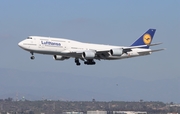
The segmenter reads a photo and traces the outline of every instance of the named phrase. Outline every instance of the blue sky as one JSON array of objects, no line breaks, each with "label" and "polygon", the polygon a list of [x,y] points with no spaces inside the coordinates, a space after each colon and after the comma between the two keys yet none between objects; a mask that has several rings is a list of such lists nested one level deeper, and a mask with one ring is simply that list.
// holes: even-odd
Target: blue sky
[{"label": "blue sky", "polygon": [[[149,82],[160,80],[178,80],[180,83],[179,62],[180,54],[177,50],[179,49],[180,27],[180,1],[176,0],[171,1],[169,0],[159,1],[153,0],[149,1],[145,0],[134,1],[118,0],[111,1],[97,0],[86,1],[82,0],[74,1],[76,0],[62,1],[58,0],[50,1],[36,0],[26,1],[21,0],[15,1],[0,0],[0,35],[1,43],[0,48],[1,52],[0,67],[2,69],[12,69],[28,73],[33,72],[50,72],[77,76],[78,75],[84,76],[88,78],[94,77],[101,78],[103,83],[103,78],[114,78],[119,77]],[[152,47],[153,49],[160,48],[168,48],[164,51],[155,53],[149,56],[129,59],[114,61],[97,61],[96,66],[88,66],[82,65],[79,67],[76,66],[73,59],[65,61],[55,61],[52,56],[35,54],[36,59],[34,61],[30,60],[30,53],[26,52],[19,48],[17,44],[28,36],[33,35],[60,37],[86,42],[94,43],[118,45],[123,45],[127,46],[134,42],[138,38],[149,28],[153,28],[157,29],[153,42],[163,42],[163,44],[156,47]],[[180,88],[174,85],[175,91],[169,90],[168,85],[166,90],[172,92],[178,96],[180,95]],[[147,100],[159,100],[155,96],[153,97],[147,98]],[[176,99],[170,97],[168,101],[172,100],[176,103]],[[7,77],[0,75],[2,80],[6,80]],[[102,100],[110,100],[109,97]],[[32,79],[36,77],[37,79],[38,76],[32,76]],[[61,80],[56,78],[51,79],[54,80]],[[42,80],[46,81],[49,79],[44,79]],[[83,101],[86,98],[85,95]],[[78,98],[74,100],[79,100]],[[132,99],[137,100],[136,98]]]}]

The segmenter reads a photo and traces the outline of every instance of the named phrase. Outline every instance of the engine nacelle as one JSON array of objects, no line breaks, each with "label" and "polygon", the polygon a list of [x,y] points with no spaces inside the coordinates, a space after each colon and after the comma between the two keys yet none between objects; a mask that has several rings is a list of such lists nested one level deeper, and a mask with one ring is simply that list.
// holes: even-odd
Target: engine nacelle
[{"label": "engine nacelle", "polygon": [[123,49],[122,48],[119,48],[115,49],[111,49],[110,52],[112,56],[121,56],[123,53]]},{"label": "engine nacelle", "polygon": [[95,52],[91,51],[86,51],[82,53],[82,57],[86,59],[94,59],[95,55]]},{"label": "engine nacelle", "polygon": [[60,61],[67,59],[69,59],[69,57],[65,57],[60,55],[55,55],[52,57],[56,60],[62,60]]}]

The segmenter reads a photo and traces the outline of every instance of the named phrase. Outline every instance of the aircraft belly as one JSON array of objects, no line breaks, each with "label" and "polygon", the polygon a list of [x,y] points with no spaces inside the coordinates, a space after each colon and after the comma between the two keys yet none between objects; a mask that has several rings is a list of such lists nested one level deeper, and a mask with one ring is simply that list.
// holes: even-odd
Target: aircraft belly
[{"label": "aircraft belly", "polygon": [[31,51],[35,53],[44,54],[56,55],[60,55],[62,53],[59,53],[63,51],[63,48],[57,48],[53,47],[49,48],[45,47],[34,47],[26,51],[30,51],[31,53]]},{"label": "aircraft belly", "polygon": [[104,59],[109,60],[115,60],[119,59],[128,58],[124,56],[109,56]]}]

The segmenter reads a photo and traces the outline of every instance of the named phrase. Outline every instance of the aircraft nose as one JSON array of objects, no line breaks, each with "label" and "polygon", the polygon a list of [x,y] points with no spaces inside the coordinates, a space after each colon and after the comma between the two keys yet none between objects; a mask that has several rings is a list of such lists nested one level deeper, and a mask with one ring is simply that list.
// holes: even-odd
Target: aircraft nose
[{"label": "aircraft nose", "polygon": [[18,46],[22,48],[23,46],[23,45],[22,41],[18,43]]}]

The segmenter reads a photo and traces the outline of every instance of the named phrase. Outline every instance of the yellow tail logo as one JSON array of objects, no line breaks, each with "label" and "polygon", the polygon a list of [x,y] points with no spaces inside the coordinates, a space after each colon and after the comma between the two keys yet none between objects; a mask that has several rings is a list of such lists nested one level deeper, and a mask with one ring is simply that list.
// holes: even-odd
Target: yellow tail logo
[{"label": "yellow tail logo", "polygon": [[152,39],[150,34],[144,34],[143,39],[144,43],[147,45],[149,45],[150,44]]}]

